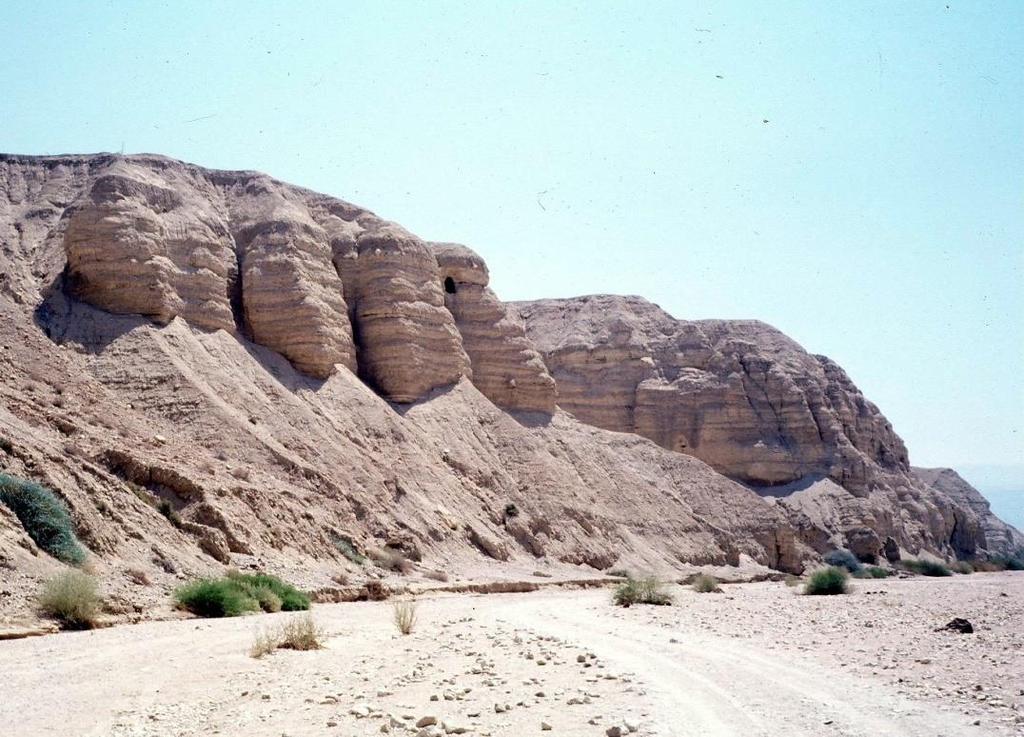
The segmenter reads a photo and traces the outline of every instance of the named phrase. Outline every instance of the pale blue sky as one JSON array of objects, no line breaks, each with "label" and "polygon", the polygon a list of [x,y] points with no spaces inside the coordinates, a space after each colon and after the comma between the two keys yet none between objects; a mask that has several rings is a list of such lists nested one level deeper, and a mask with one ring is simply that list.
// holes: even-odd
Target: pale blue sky
[{"label": "pale blue sky", "polygon": [[761,318],[838,362],[891,419],[918,465],[1024,464],[1024,2],[679,3],[528,3],[10,2],[0,5],[0,150],[32,154],[103,151],[158,152],[215,168],[249,168],[360,203],[428,238],[467,242],[489,260],[495,289],[504,300],[610,292],[642,294],[680,318]]}]

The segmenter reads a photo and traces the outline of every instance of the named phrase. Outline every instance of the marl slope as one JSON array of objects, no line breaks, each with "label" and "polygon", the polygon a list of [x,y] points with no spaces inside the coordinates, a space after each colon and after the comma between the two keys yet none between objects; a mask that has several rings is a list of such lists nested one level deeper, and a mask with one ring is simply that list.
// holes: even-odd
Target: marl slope
[{"label": "marl slope", "polygon": [[[695,412],[678,404],[679,420],[651,401],[645,415],[628,396],[630,378],[609,380],[605,414],[581,412],[581,390],[532,317],[525,325],[490,292],[484,261],[463,246],[429,243],[359,207],[251,172],[214,171],[161,157],[104,155],[49,157],[0,156],[0,438],[0,470],[41,481],[65,499],[97,569],[111,580],[133,568],[174,576],[234,564],[266,567],[324,585],[352,548],[390,547],[454,570],[491,559],[511,566],[582,565],[601,570],[625,562],[666,571],[685,563],[736,563],[744,555],[764,565],[794,571],[831,545],[860,536],[877,548],[888,537],[905,550],[968,555],[985,546],[978,514],[908,479],[906,453],[882,417],[867,405],[838,368],[810,358],[778,333],[708,322],[695,350],[713,355],[725,341],[744,342],[744,356],[768,355],[762,368],[745,359],[743,374],[772,393],[754,413],[715,414],[749,386],[709,382]],[[761,495],[733,479],[779,483],[819,472],[842,483],[826,498],[824,516]],[[0,565],[29,580],[52,568],[6,509],[0,509]],[[664,390],[644,367],[670,364],[661,353],[640,356],[639,370],[613,321],[588,350],[654,392]],[[777,407],[787,419],[785,441],[761,416],[775,399],[822,385],[810,420],[798,414],[799,401]],[[691,455],[697,436],[682,429],[704,417],[714,453]],[[670,370],[661,377],[678,392],[679,375]],[[783,380],[768,364],[785,360]],[[627,419],[646,416],[641,429]]]}]

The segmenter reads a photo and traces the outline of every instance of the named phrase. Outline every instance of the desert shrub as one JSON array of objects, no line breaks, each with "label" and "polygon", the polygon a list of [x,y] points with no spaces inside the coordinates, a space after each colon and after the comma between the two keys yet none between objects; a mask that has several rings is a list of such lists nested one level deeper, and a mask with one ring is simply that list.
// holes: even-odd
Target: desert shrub
[{"label": "desert shrub", "polygon": [[85,560],[86,552],[75,535],[72,519],[65,505],[53,492],[39,484],[0,473],[0,502],[10,508],[31,538],[42,550],[61,561],[71,564],[81,564]]},{"label": "desert shrub", "polygon": [[336,549],[346,558],[357,565],[362,566],[367,562],[367,558],[358,552],[351,541],[336,534],[332,536],[332,542]]},{"label": "desert shrub", "polygon": [[950,569],[956,573],[966,575],[973,574],[975,571],[974,567],[968,562],[964,561],[955,561],[950,565]]},{"label": "desert shrub", "polygon": [[953,575],[946,565],[940,562],[924,559],[919,560],[905,560],[901,562],[902,567],[910,571],[921,575],[933,577],[944,577]]},{"label": "desert shrub", "polygon": [[331,577],[331,580],[335,583],[342,586],[346,586],[350,584],[350,578],[347,572],[342,572],[334,573]]},{"label": "desert shrub", "polygon": [[216,579],[208,578],[187,583],[175,591],[174,598],[179,606],[202,617],[227,617],[240,615],[261,610],[269,612],[308,610],[311,603],[307,595],[276,577],[265,574],[244,574],[233,572],[222,578]]},{"label": "desert shrub", "polygon": [[791,588],[799,585],[801,580],[800,577],[792,574],[788,574],[784,577],[783,581],[786,586]]},{"label": "desert shrub", "polygon": [[668,605],[672,604],[672,597],[662,590],[662,585],[655,577],[629,578],[623,583],[616,587],[613,596],[614,603],[620,606],[627,607],[635,604]]},{"label": "desert shrub", "polygon": [[516,518],[519,514],[518,506],[513,503],[507,503],[504,509],[504,514],[506,518]]},{"label": "desert shrub", "polygon": [[[227,574],[226,579],[247,593],[261,603],[261,607],[266,611],[295,611],[308,610],[310,606],[310,600],[308,596],[293,586],[272,575],[259,573],[255,574],[244,574],[233,571]],[[269,609],[262,606],[264,601],[271,605],[275,600],[266,594],[268,593],[273,595],[280,604],[279,609]]]},{"label": "desert shrub", "polygon": [[694,581],[692,585],[693,589],[699,593],[716,593],[721,592],[717,579],[712,576],[701,574]]},{"label": "desert shrub", "polygon": [[889,570],[878,566],[866,566],[852,575],[857,578],[864,579],[880,579],[889,577],[891,574]]},{"label": "desert shrub", "polygon": [[995,556],[992,560],[998,570],[1024,571],[1024,551],[1018,551],[1017,555],[999,556]]},{"label": "desert shrub", "polygon": [[177,528],[181,528],[182,522],[180,517],[168,500],[162,500],[157,501],[157,509],[171,524]]},{"label": "desert shrub", "polygon": [[417,618],[417,602],[413,600],[404,600],[402,601],[395,601],[393,605],[393,617],[395,625],[399,632],[403,635],[409,635],[413,630],[416,624]]},{"label": "desert shrub", "polygon": [[277,649],[288,649],[300,651],[308,651],[322,649],[325,635],[321,628],[309,614],[288,619],[276,628],[258,632],[250,649],[250,655],[255,658],[259,658]]},{"label": "desert shrub", "polygon": [[226,617],[237,616],[259,610],[259,602],[253,597],[227,579],[208,579],[190,582],[175,590],[174,597],[177,605],[201,617]]},{"label": "desert shrub", "polygon": [[10,440],[5,437],[0,437],[0,450],[4,451],[5,453],[10,454],[13,452],[13,445]]},{"label": "desert shrub", "polygon": [[862,567],[861,563],[851,551],[844,549],[838,549],[829,552],[824,557],[825,563],[832,567],[841,567],[852,573],[858,572]]},{"label": "desert shrub", "polygon": [[403,554],[396,550],[389,548],[384,548],[371,551],[370,557],[378,567],[388,570],[404,574],[409,573],[412,569],[412,563]]},{"label": "desert shrub", "polygon": [[835,595],[848,593],[848,573],[846,568],[835,566],[818,570],[812,573],[804,588],[804,595]]},{"label": "desert shrub", "polygon": [[424,572],[424,576],[429,579],[441,582],[449,582],[449,576],[446,572],[439,570],[429,570]]},{"label": "desert shrub", "polygon": [[630,575],[628,571],[624,569],[611,569],[606,573],[612,577],[625,578],[629,579]]},{"label": "desert shrub", "polygon": [[86,629],[94,626],[101,603],[96,580],[91,576],[79,570],[68,570],[54,576],[45,582],[39,598],[39,608],[42,613],[59,621],[65,628]]}]

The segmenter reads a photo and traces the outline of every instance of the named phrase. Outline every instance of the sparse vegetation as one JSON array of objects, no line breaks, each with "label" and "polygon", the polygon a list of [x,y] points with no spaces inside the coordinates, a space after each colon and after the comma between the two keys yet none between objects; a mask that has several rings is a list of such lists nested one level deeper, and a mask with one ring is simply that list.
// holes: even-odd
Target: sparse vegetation
[{"label": "sparse vegetation", "polygon": [[5,437],[0,437],[0,450],[4,451],[5,453],[10,454],[13,452],[13,445],[10,440]]},{"label": "sparse vegetation", "polygon": [[366,557],[358,552],[350,540],[336,535],[332,539],[333,544],[342,554],[346,558],[353,563],[360,566],[364,565],[367,561]]},{"label": "sparse vegetation", "polygon": [[378,567],[395,572],[405,574],[409,573],[413,569],[413,564],[400,552],[391,548],[383,548],[374,550],[370,552],[370,557]]},{"label": "sparse vegetation", "polygon": [[300,651],[308,651],[322,649],[325,636],[322,628],[313,620],[312,615],[307,615],[290,618],[274,629],[258,631],[250,650],[250,655],[255,658],[260,658],[278,649],[288,649]]},{"label": "sparse vegetation", "polygon": [[901,562],[901,566],[905,569],[923,576],[938,577],[952,576],[952,573],[946,565],[940,562],[924,559],[919,560],[905,560]]},{"label": "sparse vegetation", "polygon": [[157,509],[171,524],[177,528],[182,527],[182,522],[179,516],[171,504],[168,500],[160,499],[157,504]]},{"label": "sparse vegetation", "polygon": [[1024,571],[1024,551],[1017,551],[1016,555],[1004,556],[997,556],[991,560],[996,565],[999,570]]},{"label": "sparse vegetation", "polygon": [[506,518],[514,518],[519,515],[519,511],[517,506],[513,503],[507,503],[504,509],[504,514]]},{"label": "sparse vegetation", "polygon": [[429,570],[424,572],[424,576],[429,579],[441,582],[449,582],[449,576],[446,572],[439,570]]},{"label": "sparse vegetation", "polygon": [[193,581],[178,588],[173,594],[178,606],[202,617],[227,617],[240,615],[261,610],[267,612],[308,610],[310,605],[309,597],[292,586],[271,575],[263,574],[244,574],[232,572],[220,579],[209,578]]},{"label": "sparse vegetation", "polygon": [[393,615],[395,626],[402,635],[409,635],[413,630],[416,624],[417,618],[417,610],[418,606],[416,600],[400,600],[393,603]]},{"label": "sparse vegetation", "polygon": [[615,589],[613,596],[614,603],[620,606],[628,607],[634,604],[667,605],[672,604],[672,599],[670,595],[663,591],[661,583],[655,577],[646,577],[644,578],[629,578]]},{"label": "sparse vegetation", "polygon": [[849,574],[845,568],[837,566],[830,567],[818,570],[812,573],[804,588],[804,595],[833,595],[846,594],[848,590],[848,582]]},{"label": "sparse vegetation", "polygon": [[612,577],[625,578],[631,577],[628,571],[624,569],[610,569],[606,574]]},{"label": "sparse vegetation", "polygon": [[966,575],[973,574],[975,571],[974,567],[967,561],[956,561],[950,565],[950,569],[956,573]]},{"label": "sparse vegetation", "polygon": [[39,600],[40,613],[58,620],[65,628],[78,629],[87,629],[95,626],[98,612],[102,603],[95,578],[79,570],[68,570],[54,576],[45,582]]},{"label": "sparse vegetation", "polygon": [[866,566],[852,575],[857,578],[862,579],[880,579],[889,577],[892,573],[887,569],[878,566]]},{"label": "sparse vegetation", "polygon": [[66,563],[77,565],[83,563],[86,557],[86,551],[76,537],[72,520],[65,504],[51,491],[36,483],[0,473],[0,502],[11,509],[33,541],[48,554]]},{"label": "sparse vegetation", "polygon": [[787,574],[783,580],[784,584],[788,587],[794,587],[800,584],[801,580],[798,576],[791,574]]},{"label": "sparse vegetation", "polygon": [[692,586],[695,591],[699,593],[719,593],[722,591],[716,578],[710,575],[700,574],[693,582]]},{"label": "sparse vegetation", "polygon": [[833,567],[842,567],[850,573],[856,573],[861,570],[862,566],[860,562],[852,552],[846,549],[839,549],[828,552],[824,557],[824,560],[827,565]]}]

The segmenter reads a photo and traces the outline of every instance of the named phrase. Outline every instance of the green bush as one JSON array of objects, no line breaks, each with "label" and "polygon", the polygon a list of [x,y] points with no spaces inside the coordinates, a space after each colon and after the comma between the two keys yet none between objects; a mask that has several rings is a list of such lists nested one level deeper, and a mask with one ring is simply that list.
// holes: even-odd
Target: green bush
[{"label": "green bush", "polygon": [[818,570],[812,573],[804,589],[804,595],[835,595],[848,593],[848,573],[846,569],[838,566],[831,566],[827,568]]},{"label": "green bush", "polygon": [[661,584],[654,576],[640,579],[630,578],[615,589],[613,596],[615,604],[625,607],[635,604],[668,605],[672,604],[672,597],[662,591]]},{"label": "green bush", "polygon": [[80,565],[85,559],[87,553],[76,537],[72,520],[64,503],[51,491],[36,483],[0,473],[0,502],[11,509],[33,541],[45,552],[66,563]]},{"label": "green bush", "polygon": [[974,567],[968,562],[964,561],[956,561],[950,565],[951,570],[957,573],[966,575],[973,574],[975,571]]},{"label": "green bush", "polygon": [[713,576],[701,574],[694,580],[692,585],[694,590],[699,593],[717,593],[721,592],[718,582]]},{"label": "green bush", "polygon": [[276,577],[265,574],[244,574],[233,572],[222,578],[216,579],[209,578],[197,580],[184,585],[175,591],[174,598],[179,606],[202,617],[231,617],[262,610],[267,612],[307,610],[310,606],[310,600],[305,594]]},{"label": "green bush", "polygon": [[1019,552],[1015,555],[1011,556],[995,556],[992,560],[1000,570],[1020,571],[1024,571],[1024,552]]},{"label": "green bush", "polygon": [[921,575],[933,577],[944,577],[953,575],[950,570],[944,563],[924,559],[919,560],[908,560],[902,561],[901,565],[907,570]]},{"label": "green bush", "polygon": [[101,604],[97,583],[93,577],[79,570],[68,570],[56,575],[45,582],[39,598],[39,608],[42,613],[57,620],[66,628],[79,629],[87,629],[93,627]]},{"label": "green bush", "polygon": [[880,579],[889,577],[891,574],[890,570],[877,566],[866,566],[852,575],[857,578],[864,579]]},{"label": "green bush", "polygon": [[830,566],[844,568],[851,573],[856,573],[861,570],[862,566],[860,562],[851,551],[844,549],[839,549],[828,552],[824,557],[824,562]]}]

